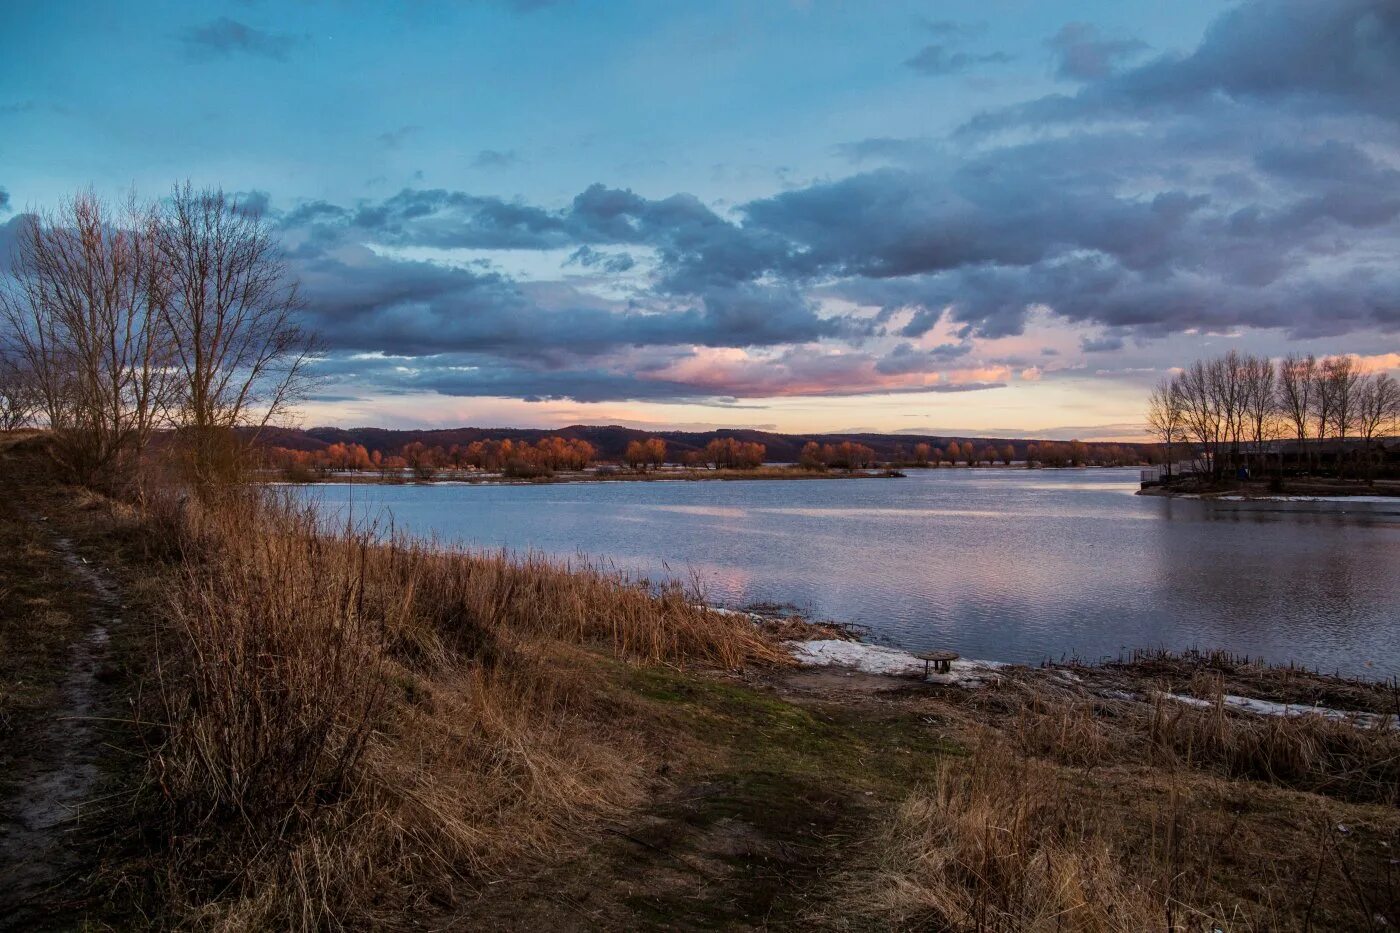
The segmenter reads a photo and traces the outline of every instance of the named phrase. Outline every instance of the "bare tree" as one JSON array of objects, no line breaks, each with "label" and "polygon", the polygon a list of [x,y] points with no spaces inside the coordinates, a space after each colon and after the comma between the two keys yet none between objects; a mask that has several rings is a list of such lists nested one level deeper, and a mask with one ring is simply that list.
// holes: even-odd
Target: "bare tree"
[{"label": "bare tree", "polygon": [[1293,428],[1299,445],[1299,458],[1303,456],[1306,444],[1308,423],[1315,403],[1314,394],[1317,383],[1317,368],[1315,356],[1310,355],[1303,357],[1289,355],[1280,366],[1277,392],[1279,409]]},{"label": "bare tree", "polygon": [[1229,444],[1232,463],[1238,465],[1240,460],[1241,446],[1245,431],[1245,410],[1247,367],[1246,358],[1232,349],[1224,357],[1209,364],[1211,378],[1210,387],[1215,397],[1215,405],[1221,421],[1222,441]]},{"label": "bare tree", "polygon": [[32,376],[18,360],[18,354],[6,348],[0,351],[0,430],[11,431],[30,425],[39,409],[39,399]]},{"label": "bare tree", "polygon": [[13,278],[0,304],[20,364],[29,378],[54,439],[56,458],[76,481],[113,485],[131,476],[142,449],[163,416],[168,382],[168,346],[160,325],[158,264],[152,247],[156,226],[154,211],[131,198],[118,218],[92,193],[80,193],[52,214],[28,217],[21,230],[13,268]]},{"label": "bare tree", "polygon": [[1256,458],[1264,458],[1266,444],[1277,436],[1277,408],[1275,388],[1275,370],[1272,362],[1269,358],[1250,355],[1243,358],[1243,391],[1242,396],[1243,420],[1252,452]]},{"label": "bare tree", "polygon": [[[1323,360],[1320,369],[1320,379],[1319,404],[1317,414],[1319,426],[1319,441],[1323,440],[1329,432],[1340,441],[1345,441],[1349,431],[1355,424],[1359,397],[1358,384],[1361,376],[1351,356],[1333,356]],[[1336,458],[1339,472],[1344,469],[1346,451],[1339,446]]]},{"label": "bare tree", "polygon": [[1170,478],[1173,464],[1173,448],[1176,443],[1185,441],[1187,437],[1185,429],[1183,403],[1178,378],[1166,377],[1149,394],[1147,414],[1148,427],[1164,448],[1167,468],[1167,477]]},{"label": "bare tree", "polygon": [[[178,376],[173,416],[190,457],[193,478],[200,485],[212,484],[237,467],[258,430],[280,416],[305,392],[311,341],[294,320],[301,302],[275,243],[260,217],[235,203],[220,190],[194,190],[188,183],[175,189],[160,223],[159,248],[166,291],[162,303]],[[240,427],[253,429],[241,438]]]},{"label": "bare tree", "polygon": [[1400,419],[1400,382],[1386,373],[1378,373],[1363,379],[1358,395],[1357,416],[1357,429],[1364,443],[1366,466],[1369,477],[1373,465],[1371,449],[1376,439],[1394,431]]},{"label": "bare tree", "polygon": [[1349,431],[1355,424],[1357,412],[1358,386],[1361,376],[1353,358],[1349,356],[1328,357],[1323,363],[1324,378],[1327,386],[1326,394],[1330,397],[1331,425],[1336,437],[1345,441]]},{"label": "bare tree", "polygon": [[1327,358],[1320,362],[1313,375],[1312,411],[1315,427],[1315,437],[1319,444],[1324,441],[1333,422],[1335,411],[1334,385],[1328,374]]},{"label": "bare tree", "polygon": [[1188,437],[1199,447],[1203,470],[1217,477],[1222,467],[1219,450],[1228,436],[1228,425],[1223,406],[1227,393],[1223,387],[1224,367],[1221,361],[1203,361],[1197,360],[1180,374],[1177,384],[1184,423]]}]

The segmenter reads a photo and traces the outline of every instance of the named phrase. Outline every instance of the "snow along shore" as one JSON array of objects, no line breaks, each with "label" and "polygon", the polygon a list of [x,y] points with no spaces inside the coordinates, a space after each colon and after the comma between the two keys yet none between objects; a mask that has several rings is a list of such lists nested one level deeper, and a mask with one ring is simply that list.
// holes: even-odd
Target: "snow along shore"
[{"label": "snow along shore", "polygon": [[[866,673],[893,676],[923,676],[926,662],[905,651],[882,646],[837,639],[818,640],[792,643],[790,649],[796,660],[804,666],[836,666],[849,668]],[[996,670],[1007,665],[997,662],[960,659],[952,662],[950,674],[929,674],[926,682],[967,687],[979,687],[997,679]]]},{"label": "snow along shore", "polygon": [[1400,497],[1379,495],[1346,495],[1330,496],[1308,495],[1277,495],[1261,496],[1222,495],[1210,497],[1215,501],[1232,502],[1317,502],[1351,504],[1361,503],[1374,504],[1390,504],[1400,506]]},{"label": "snow along shore", "polygon": [[[1400,715],[1380,715],[1371,713],[1339,710],[1325,707],[1302,704],[1288,704],[1227,694],[1221,700],[1226,707],[1259,715],[1293,717],[1309,715],[1316,715],[1329,720],[1349,723],[1365,728],[1381,725],[1391,728],[1400,727]],[[1214,701],[1172,693],[1164,693],[1165,697],[1189,705],[1201,708],[1214,707]]]},{"label": "snow along shore", "polygon": [[[804,666],[827,666],[848,668],[865,673],[890,676],[923,676],[925,662],[908,652],[889,647],[836,639],[792,642],[789,647],[795,659]],[[1230,709],[1257,715],[1294,717],[1316,715],[1332,721],[1349,723],[1362,728],[1400,728],[1400,716],[1341,710],[1305,704],[1287,704],[1244,696],[1224,695],[1223,704]],[[984,686],[997,680],[997,669],[1007,667],[1007,663],[968,659],[952,661],[950,674],[929,674],[926,682],[972,688]],[[1166,698],[1196,707],[1207,708],[1214,705],[1212,701],[1174,693],[1164,693]],[[1141,695],[1114,690],[1116,699],[1142,700]],[[1070,671],[1057,670],[1058,675],[1077,681]]]}]

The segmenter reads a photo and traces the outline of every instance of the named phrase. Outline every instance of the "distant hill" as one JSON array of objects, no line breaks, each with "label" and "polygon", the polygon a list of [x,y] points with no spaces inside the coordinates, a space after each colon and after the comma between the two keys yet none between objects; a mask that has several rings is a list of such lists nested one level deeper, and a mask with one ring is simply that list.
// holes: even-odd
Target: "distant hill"
[{"label": "distant hill", "polygon": [[[602,460],[620,459],[630,441],[659,437],[666,441],[671,458],[705,447],[712,439],[732,437],[740,441],[764,444],[769,462],[795,462],[803,446],[811,440],[823,445],[850,441],[872,447],[880,460],[892,460],[911,453],[915,444],[923,442],[944,449],[952,440],[962,444],[970,440],[980,448],[989,444],[999,449],[1011,443],[1017,459],[1023,459],[1028,445],[1048,443],[1039,439],[1015,439],[968,436],[855,433],[791,434],[745,429],[726,429],[703,432],[667,431],[652,432],[615,425],[574,425],[558,429],[498,428],[464,427],[438,430],[316,427],[308,429],[267,428],[258,439],[266,446],[300,450],[318,450],[335,443],[358,443],[372,452],[395,453],[406,444],[416,442],[448,448],[481,440],[521,439],[532,443],[549,436],[583,439],[593,445]],[[1137,450],[1145,454],[1152,444],[1085,442],[1090,450],[1107,447]]]}]

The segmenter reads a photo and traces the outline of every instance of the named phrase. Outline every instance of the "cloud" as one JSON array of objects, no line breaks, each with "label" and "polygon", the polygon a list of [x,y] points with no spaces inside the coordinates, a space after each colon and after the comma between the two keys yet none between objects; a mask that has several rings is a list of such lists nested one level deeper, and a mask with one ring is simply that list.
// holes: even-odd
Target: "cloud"
[{"label": "cloud", "polygon": [[203,25],[188,28],[182,36],[187,51],[192,58],[225,57],[237,54],[244,54],[281,61],[286,60],[292,51],[305,42],[306,38],[264,31],[227,17],[220,17]]},{"label": "cloud", "polygon": [[415,125],[404,125],[395,130],[387,131],[378,135],[375,140],[386,149],[399,149],[407,139],[421,132],[422,127]]},{"label": "cloud", "polygon": [[1283,106],[1303,112],[1355,112],[1393,120],[1400,118],[1400,8],[1391,0],[1253,0],[1226,11],[1212,23],[1200,45],[1188,54],[1167,53],[1130,69],[1093,80],[1075,95],[1053,95],[980,115],[964,126],[964,134],[981,134],[1017,126],[1036,126],[1112,118],[1141,120],[1155,115],[1179,113],[1211,103],[1216,98],[1233,103]]},{"label": "cloud", "polygon": [[1121,350],[1125,344],[1121,337],[1110,335],[1098,337],[1086,337],[1081,339],[1080,346],[1081,350],[1087,353],[1110,352]]},{"label": "cloud", "polygon": [[[463,190],[416,188],[348,203],[306,201],[276,215],[309,298],[308,315],[341,358],[376,350],[402,360],[355,367],[404,390],[546,398],[681,400],[959,390],[1041,377],[1032,360],[1042,319],[1072,330],[1055,370],[1082,363],[1082,354],[1149,353],[1151,341],[1267,329],[1279,339],[1376,339],[1400,328],[1400,111],[1376,87],[1400,91],[1394,47],[1400,9],[1367,0],[1285,3],[1243,4],[1221,13],[1196,49],[1138,61],[1139,44],[1072,24],[1052,39],[1058,69],[1081,88],[990,112],[954,140],[871,138],[837,147],[853,170],[719,209],[684,191],[656,197],[598,182],[550,206]],[[557,263],[559,275],[513,280],[499,257],[527,255],[537,264]],[[988,353],[987,344],[1028,333],[1019,350]],[[960,66],[946,43],[932,60],[937,69]]]},{"label": "cloud", "polygon": [[940,20],[924,20],[922,24],[925,29],[935,35],[943,37],[965,37],[979,34],[986,30],[985,23],[971,23],[945,19]]},{"label": "cloud", "polygon": [[937,148],[930,140],[878,137],[841,144],[834,147],[835,153],[853,163],[869,161],[913,162],[921,161],[937,153]]},{"label": "cloud", "polygon": [[1072,80],[1087,81],[1104,78],[1114,71],[1117,65],[1147,48],[1146,43],[1133,39],[1107,39],[1102,37],[1096,26],[1088,23],[1075,22],[1066,24],[1058,33],[1046,41],[1056,58],[1058,76]]},{"label": "cloud", "polygon": [[485,169],[498,169],[507,168],[521,163],[524,159],[514,150],[503,151],[491,149],[483,149],[476,155],[471,164],[474,168]]},{"label": "cloud", "polygon": [[0,273],[8,272],[15,258],[16,248],[24,231],[25,226],[32,218],[33,214],[19,213],[12,216],[6,221],[0,223]]},{"label": "cloud", "polygon": [[261,217],[269,214],[271,210],[271,200],[270,195],[267,191],[259,190],[252,190],[244,192],[236,192],[231,195],[233,202],[238,209],[246,213]]},{"label": "cloud", "polygon": [[629,253],[605,253],[585,245],[579,247],[568,257],[567,264],[574,264],[612,274],[624,273],[635,267],[636,263]]},{"label": "cloud", "polygon": [[942,76],[963,73],[981,65],[1005,63],[1011,61],[1011,57],[1002,51],[976,54],[952,49],[947,44],[935,43],[926,46],[905,62],[906,66],[925,75]]},{"label": "cloud", "polygon": [[951,361],[968,354],[972,348],[970,344],[965,342],[944,344],[928,349],[921,349],[908,342],[902,342],[886,355],[877,361],[875,367],[878,372],[888,374],[922,373],[934,371],[945,366]]},{"label": "cloud", "polygon": [[8,212],[10,209],[10,195],[7,189],[3,187],[0,187],[0,212]]}]

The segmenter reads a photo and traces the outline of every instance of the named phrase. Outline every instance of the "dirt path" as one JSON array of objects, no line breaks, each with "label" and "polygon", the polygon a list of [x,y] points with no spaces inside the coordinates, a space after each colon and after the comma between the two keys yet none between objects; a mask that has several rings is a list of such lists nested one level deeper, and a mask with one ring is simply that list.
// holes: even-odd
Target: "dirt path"
[{"label": "dirt path", "polygon": [[13,762],[10,779],[17,790],[10,799],[0,802],[0,930],[15,930],[62,925],[62,910],[77,895],[77,878],[87,863],[81,852],[77,833],[82,819],[93,812],[92,800],[100,775],[99,760],[104,746],[100,718],[110,710],[110,690],[103,684],[101,674],[110,661],[110,628],[120,615],[120,598],[108,575],[82,558],[67,538],[53,538],[53,547],[62,557],[75,587],[81,587],[89,601],[87,631],[70,645],[65,674],[57,692],[54,705],[41,726],[28,736],[27,746]]}]

